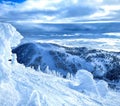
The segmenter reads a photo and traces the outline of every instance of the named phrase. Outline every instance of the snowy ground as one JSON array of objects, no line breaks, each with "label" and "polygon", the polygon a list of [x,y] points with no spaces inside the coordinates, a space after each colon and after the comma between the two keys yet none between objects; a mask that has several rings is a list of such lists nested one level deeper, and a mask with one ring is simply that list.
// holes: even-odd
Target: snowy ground
[{"label": "snowy ground", "polygon": [[[53,105],[62,106],[117,106],[120,104],[119,97],[120,93],[118,92],[119,93],[112,91],[109,90],[105,96],[96,95],[93,91],[91,94],[91,90],[87,86],[87,84],[85,88],[78,88],[82,86],[80,85],[79,85],[77,81],[66,80],[66,79],[56,77],[56,76],[44,74],[40,72],[36,72],[33,70],[29,68],[25,68],[25,67],[18,64],[14,65],[12,65],[12,71],[10,76],[10,80],[7,80],[7,82],[2,82],[0,86],[0,105],[3,106],[14,106],[12,105],[21,106],[25,106],[23,105],[32,106],[55,106]],[[87,91],[85,93],[84,91],[87,87]],[[83,82],[86,84],[89,82]],[[92,89],[94,89],[95,86],[94,85]]]},{"label": "snowy ground", "polygon": [[0,23],[0,53],[1,58],[0,59],[0,106],[119,106],[120,102],[119,100],[120,94],[119,92],[114,91],[107,87],[107,83],[103,81],[95,81],[93,78],[92,74],[87,71],[83,70],[79,70],[75,77],[76,78],[66,79],[60,78],[54,75],[50,75],[40,72],[34,71],[34,70],[30,68],[26,68],[22,65],[18,64],[15,59],[14,57],[11,61],[7,61],[12,58],[11,47],[15,47],[19,42],[19,40],[23,37],[15,30],[14,26],[13,28],[10,24],[4,24]]}]

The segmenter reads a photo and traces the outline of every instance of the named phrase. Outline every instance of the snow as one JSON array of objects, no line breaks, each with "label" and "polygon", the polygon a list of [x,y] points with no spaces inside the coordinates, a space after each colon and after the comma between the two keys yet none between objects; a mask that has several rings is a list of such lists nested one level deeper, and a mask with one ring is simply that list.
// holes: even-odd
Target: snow
[{"label": "snow", "polygon": [[95,80],[93,79],[93,75],[89,72],[85,70],[78,70],[78,73],[77,71],[75,78],[76,76],[77,81],[79,82],[79,86],[77,86],[78,91],[81,90],[82,92],[86,92],[93,93],[97,95],[99,95],[99,94],[96,84]]},{"label": "snow", "polygon": [[[116,106],[120,104],[119,98],[118,98],[120,95],[114,91],[111,91],[107,86],[106,82],[100,81],[101,82],[96,82],[93,78],[92,74],[85,70],[79,70],[74,80],[65,79],[52,75],[47,74],[40,72],[35,71],[35,70],[30,68],[26,68],[24,65],[17,63],[15,54],[14,56],[13,54],[13,60],[12,58],[11,47],[14,47],[19,44],[20,40],[22,37],[11,24],[0,23],[0,75],[0,106]],[[83,90],[90,93],[91,94],[87,94],[84,92],[80,92],[83,91]],[[75,84],[77,84],[77,89],[75,88]],[[113,102],[111,98],[115,97]],[[12,59],[12,62],[7,60]],[[99,88],[103,85],[102,89]],[[102,95],[100,97],[98,93]],[[91,96],[95,94],[97,95],[95,96]]]},{"label": "snow", "polygon": [[99,92],[102,97],[106,96],[106,95],[108,92],[108,86],[107,82],[106,82],[102,80],[101,80],[97,82],[97,88]]}]

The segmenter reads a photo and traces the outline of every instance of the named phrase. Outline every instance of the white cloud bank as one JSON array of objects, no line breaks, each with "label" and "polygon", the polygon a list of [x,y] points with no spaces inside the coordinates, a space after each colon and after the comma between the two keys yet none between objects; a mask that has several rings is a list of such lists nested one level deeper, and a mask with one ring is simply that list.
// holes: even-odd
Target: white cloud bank
[{"label": "white cloud bank", "polygon": [[0,16],[0,21],[19,22],[59,22],[72,22],[91,21],[102,21],[100,20],[107,21],[119,21],[120,5],[120,1],[118,0],[78,0],[26,0],[25,2],[21,3],[4,2],[0,4],[0,11],[1,9]]}]

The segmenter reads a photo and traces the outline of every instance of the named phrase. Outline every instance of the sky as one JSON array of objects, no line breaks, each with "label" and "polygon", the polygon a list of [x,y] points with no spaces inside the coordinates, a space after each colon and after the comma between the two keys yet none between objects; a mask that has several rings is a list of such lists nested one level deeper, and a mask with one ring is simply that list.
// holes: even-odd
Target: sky
[{"label": "sky", "polygon": [[20,23],[24,22],[43,23],[65,23],[80,22],[99,21],[120,21],[120,0],[0,0],[0,21],[9,22],[16,22]]}]

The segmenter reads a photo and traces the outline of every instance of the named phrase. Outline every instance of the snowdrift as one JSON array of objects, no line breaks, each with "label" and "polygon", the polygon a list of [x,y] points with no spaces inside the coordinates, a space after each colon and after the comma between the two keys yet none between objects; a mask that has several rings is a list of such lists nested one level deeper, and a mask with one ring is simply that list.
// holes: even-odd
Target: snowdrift
[{"label": "snowdrift", "polygon": [[34,71],[34,69],[28,68],[27,68],[23,65],[20,64],[15,60],[16,56],[11,56],[13,55],[11,52],[11,47],[15,47],[20,41],[22,37],[16,30],[14,27],[9,24],[1,23],[0,24],[0,57],[1,55],[0,62],[0,106],[116,106],[120,103],[118,99],[117,98],[119,97],[119,93],[111,92],[113,91],[108,90],[107,85],[107,83],[103,81],[98,81],[96,82],[93,78],[92,74],[85,70],[79,70],[76,76],[73,80],[69,80],[50,75],[41,72]]}]

